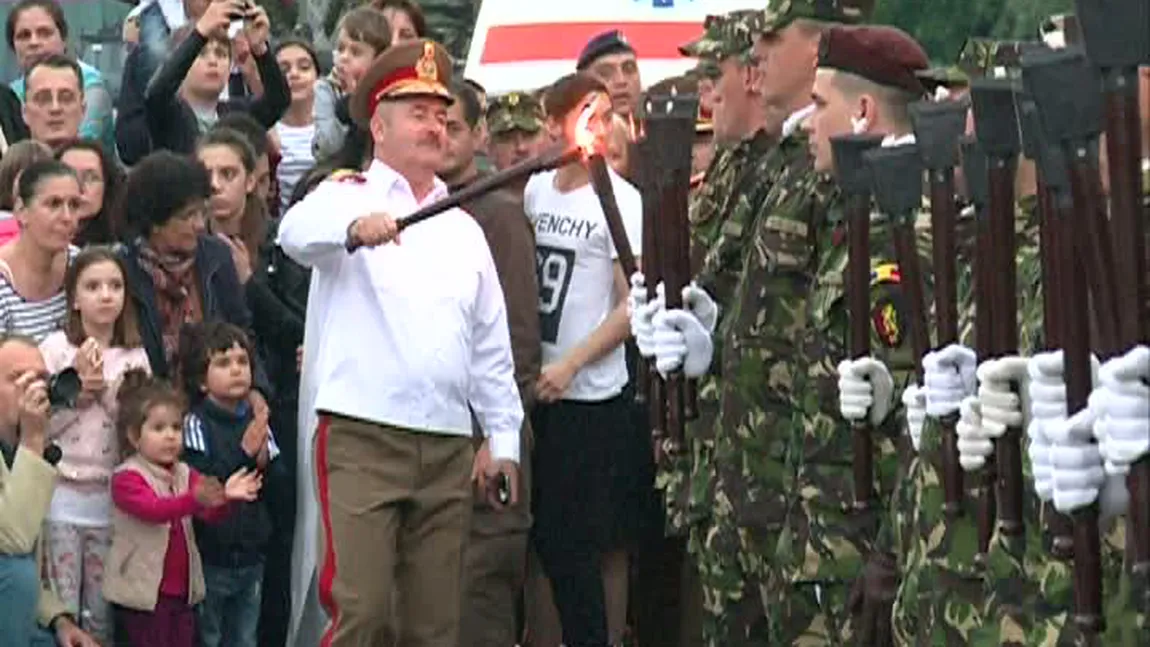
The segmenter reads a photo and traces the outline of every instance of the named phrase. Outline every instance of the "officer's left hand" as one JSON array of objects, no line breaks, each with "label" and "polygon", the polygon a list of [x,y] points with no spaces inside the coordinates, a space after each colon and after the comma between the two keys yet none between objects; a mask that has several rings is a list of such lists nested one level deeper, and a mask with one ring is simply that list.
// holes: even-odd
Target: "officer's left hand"
[{"label": "officer's left hand", "polygon": [[711,364],[713,352],[713,343],[710,334],[693,314],[683,310],[660,311],[654,318],[654,344],[657,370],[665,378],[682,366],[684,376],[690,378],[700,377],[706,373]]},{"label": "officer's left hand", "polygon": [[993,438],[1001,437],[1008,428],[1023,426],[1024,417],[1021,397],[1015,391],[1015,384],[1027,376],[1027,359],[1015,356],[1009,356],[985,361],[978,367],[977,374],[980,383],[978,394],[983,426],[986,432]]}]

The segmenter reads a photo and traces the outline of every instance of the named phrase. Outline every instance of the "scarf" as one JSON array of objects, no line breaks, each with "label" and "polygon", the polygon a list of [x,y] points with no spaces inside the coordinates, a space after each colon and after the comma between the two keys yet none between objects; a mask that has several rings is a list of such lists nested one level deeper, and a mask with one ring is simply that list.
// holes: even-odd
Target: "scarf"
[{"label": "scarf", "polygon": [[154,286],[156,306],[159,312],[165,358],[169,365],[169,375],[176,375],[176,362],[181,327],[186,323],[194,323],[202,317],[201,307],[195,295],[196,289],[195,257],[159,253],[141,239],[138,244],[140,266],[150,275]]}]

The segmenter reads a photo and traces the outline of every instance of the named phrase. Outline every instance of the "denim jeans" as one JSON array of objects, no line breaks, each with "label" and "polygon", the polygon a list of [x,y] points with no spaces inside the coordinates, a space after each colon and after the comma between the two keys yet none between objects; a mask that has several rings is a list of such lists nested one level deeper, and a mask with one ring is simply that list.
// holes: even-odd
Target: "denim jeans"
[{"label": "denim jeans", "polygon": [[37,611],[41,585],[36,561],[33,555],[0,555],[0,636],[5,647],[54,647],[56,642],[51,634],[37,625]]},{"label": "denim jeans", "polygon": [[221,567],[204,564],[206,596],[199,608],[198,613],[201,647],[257,647],[257,632],[261,606],[261,590],[264,566],[260,564],[244,567]]}]

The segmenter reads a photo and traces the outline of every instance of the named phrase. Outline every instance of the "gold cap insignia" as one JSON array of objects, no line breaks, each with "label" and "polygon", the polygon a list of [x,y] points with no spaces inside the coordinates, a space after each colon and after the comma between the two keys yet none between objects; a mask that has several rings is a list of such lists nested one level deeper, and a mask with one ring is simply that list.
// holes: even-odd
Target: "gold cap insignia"
[{"label": "gold cap insignia", "polygon": [[433,43],[429,41],[424,43],[423,53],[416,65],[416,71],[418,76],[421,80],[432,81],[437,80],[438,74],[438,68],[435,59],[435,47]]},{"label": "gold cap insignia", "polygon": [[511,107],[517,106],[519,102],[519,95],[516,93],[512,93],[508,98],[508,105]]}]

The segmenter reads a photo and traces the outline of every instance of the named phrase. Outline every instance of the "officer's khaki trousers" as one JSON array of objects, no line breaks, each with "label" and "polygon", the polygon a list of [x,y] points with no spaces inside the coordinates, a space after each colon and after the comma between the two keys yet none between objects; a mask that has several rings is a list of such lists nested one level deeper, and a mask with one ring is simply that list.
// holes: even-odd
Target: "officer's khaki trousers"
[{"label": "officer's khaki trousers", "polygon": [[469,529],[472,500],[469,480],[473,457],[472,438],[421,433],[330,415],[321,415],[316,437],[315,459],[320,518],[319,597],[331,620],[320,647],[443,647],[457,644],[460,618],[462,558]]}]

